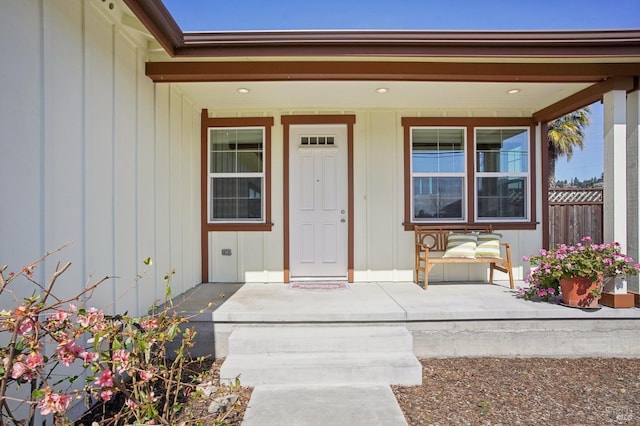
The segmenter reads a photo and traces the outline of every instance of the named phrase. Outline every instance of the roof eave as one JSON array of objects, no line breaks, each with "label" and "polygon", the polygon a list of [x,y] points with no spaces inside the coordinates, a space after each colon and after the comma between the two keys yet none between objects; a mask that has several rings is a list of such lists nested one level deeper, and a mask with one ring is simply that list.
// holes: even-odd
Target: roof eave
[{"label": "roof eave", "polygon": [[282,56],[299,57],[322,56],[349,56],[472,57],[476,58],[483,57],[586,57],[640,57],[640,30],[548,31],[425,31],[347,30],[271,31],[183,32],[161,0],[124,0],[125,3],[171,57],[195,57]]}]

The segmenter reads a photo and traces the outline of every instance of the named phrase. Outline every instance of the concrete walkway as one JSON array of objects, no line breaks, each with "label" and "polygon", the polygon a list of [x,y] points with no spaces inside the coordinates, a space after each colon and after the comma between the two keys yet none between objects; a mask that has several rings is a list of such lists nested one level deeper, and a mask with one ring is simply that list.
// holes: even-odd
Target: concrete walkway
[{"label": "concrete walkway", "polygon": [[384,426],[408,425],[389,386],[361,385],[338,386],[334,385],[262,385],[254,388],[252,396],[244,416],[243,426],[371,426],[379,425]]}]

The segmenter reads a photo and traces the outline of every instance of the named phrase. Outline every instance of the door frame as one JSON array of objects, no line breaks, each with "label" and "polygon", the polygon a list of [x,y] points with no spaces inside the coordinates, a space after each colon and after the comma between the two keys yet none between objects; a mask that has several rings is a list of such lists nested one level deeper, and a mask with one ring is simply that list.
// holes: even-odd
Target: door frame
[{"label": "door frame", "polygon": [[287,115],[280,118],[283,126],[283,197],[284,253],[283,261],[284,283],[290,283],[290,215],[289,211],[290,193],[290,155],[289,151],[290,145],[290,125],[347,125],[347,131],[347,228],[347,282],[353,282],[354,270],[354,194],[353,149],[353,126],[356,120],[355,115]]}]

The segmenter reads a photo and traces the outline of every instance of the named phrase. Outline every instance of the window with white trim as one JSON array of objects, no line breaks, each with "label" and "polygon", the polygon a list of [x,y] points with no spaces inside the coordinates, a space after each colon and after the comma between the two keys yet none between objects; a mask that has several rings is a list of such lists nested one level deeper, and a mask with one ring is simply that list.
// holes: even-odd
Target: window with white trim
[{"label": "window with white trim", "polygon": [[528,128],[475,128],[476,216],[477,221],[490,220],[522,220],[527,219],[529,192],[529,132]]},{"label": "window with white trim", "polygon": [[413,220],[420,221],[461,221],[466,218],[465,207],[466,201],[465,166],[466,160],[465,151],[466,141],[464,128],[426,128],[418,127],[411,129],[411,154],[412,210]]},{"label": "window with white trim", "polygon": [[404,120],[407,149],[405,175],[406,188],[405,223],[498,222],[526,223],[532,219],[532,181],[531,172],[532,152],[531,127],[519,125],[493,127],[464,123],[464,119],[445,119],[440,121],[456,121],[450,124],[428,123],[439,119],[408,118]]},{"label": "window with white trim", "polygon": [[209,160],[209,177],[208,181],[209,207],[209,223],[241,222],[258,223],[265,223],[265,127],[216,127],[208,129]]}]

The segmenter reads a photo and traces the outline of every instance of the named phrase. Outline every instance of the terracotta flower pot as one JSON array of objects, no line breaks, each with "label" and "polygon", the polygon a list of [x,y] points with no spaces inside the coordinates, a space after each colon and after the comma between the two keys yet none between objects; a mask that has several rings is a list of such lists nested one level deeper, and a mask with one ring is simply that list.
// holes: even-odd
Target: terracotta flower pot
[{"label": "terracotta flower pot", "polygon": [[601,282],[597,281],[591,281],[591,279],[587,277],[571,277],[569,278],[562,278],[560,281],[560,286],[563,303],[571,306],[583,308],[594,308],[598,307],[599,298],[594,294],[594,290],[601,288]]}]

